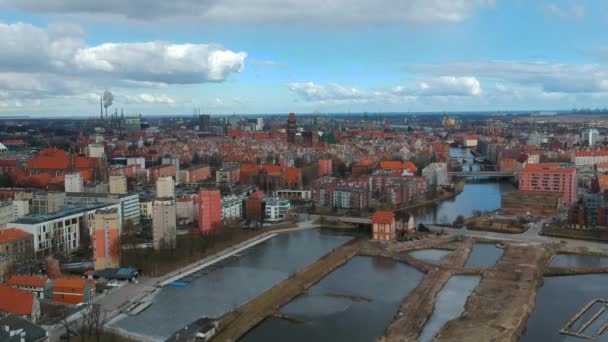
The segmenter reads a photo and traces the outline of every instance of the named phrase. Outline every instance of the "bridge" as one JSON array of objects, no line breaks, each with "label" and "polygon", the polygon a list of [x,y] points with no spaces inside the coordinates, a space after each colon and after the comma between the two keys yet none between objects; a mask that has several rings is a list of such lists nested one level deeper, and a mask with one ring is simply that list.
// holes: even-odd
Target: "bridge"
[{"label": "bridge", "polygon": [[449,177],[450,176],[463,177],[513,177],[516,175],[515,172],[490,171],[489,171],[460,171],[456,172],[448,172]]}]

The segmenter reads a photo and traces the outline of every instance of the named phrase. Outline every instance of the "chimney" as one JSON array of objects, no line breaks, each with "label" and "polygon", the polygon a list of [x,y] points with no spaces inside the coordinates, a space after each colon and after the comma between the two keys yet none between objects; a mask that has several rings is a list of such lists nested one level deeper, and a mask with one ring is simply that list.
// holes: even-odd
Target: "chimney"
[{"label": "chimney", "polygon": [[101,95],[100,98],[100,119],[103,120],[103,101]]}]

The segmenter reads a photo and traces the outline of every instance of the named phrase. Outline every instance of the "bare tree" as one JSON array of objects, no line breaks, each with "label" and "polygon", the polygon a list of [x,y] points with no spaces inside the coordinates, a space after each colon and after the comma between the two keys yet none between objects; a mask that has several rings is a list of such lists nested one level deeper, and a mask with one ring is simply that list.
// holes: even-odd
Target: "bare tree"
[{"label": "bare tree", "polygon": [[107,316],[107,312],[104,311],[99,304],[89,304],[83,311],[82,319],[81,334],[82,340],[84,341],[86,337],[95,337],[99,342],[103,333],[103,327],[106,322]]}]

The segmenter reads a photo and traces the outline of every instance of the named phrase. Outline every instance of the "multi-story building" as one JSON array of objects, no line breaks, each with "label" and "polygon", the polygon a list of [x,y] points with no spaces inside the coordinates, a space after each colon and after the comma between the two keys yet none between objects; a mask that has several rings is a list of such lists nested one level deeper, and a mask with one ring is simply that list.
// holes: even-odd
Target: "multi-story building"
[{"label": "multi-story building", "polygon": [[330,159],[319,159],[318,162],[318,175],[319,177],[330,176],[332,175],[332,160]]},{"label": "multi-story building", "polygon": [[121,229],[119,213],[115,207],[111,209],[99,210],[95,211],[94,218],[94,230],[92,235],[92,239],[94,262],[94,266],[95,270],[102,270],[108,268],[120,268],[120,239]]},{"label": "multi-story building", "polygon": [[156,250],[167,247],[171,248],[175,248],[176,244],[176,210],[175,201],[172,199],[156,199],[153,204],[153,213],[152,217],[153,225],[153,241],[154,247]]},{"label": "multi-story building", "polygon": [[215,191],[201,190],[199,194],[199,201],[200,203],[198,224],[200,232],[206,234],[211,232],[214,227],[222,222],[222,205],[220,192],[216,190]]},{"label": "multi-story building", "polygon": [[276,190],[274,193],[275,197],[281,198],[282,199],[293,199],[308,200],[312,199],[312,194],[311,190],[298,190],[286,189],[282,189],[280,190]]},{"label": "multi-story building", "polygon": [[110,175],[109,178],[109,192],[112,194],[127,194],[128,190],[127,185],[127,176],[125,175]]},{"label": "multi-story building", "polygon": [[240,220],[242,217],[242,206],[243,202],[242,198],[237,196],[232,195],[230,196],[226,196],[222,197],[222,222],[230,222]]},{"label": "multi-story building", "polygon": [[13,215],[13,219],[16,219],[30,213],[30,201],[26,199],[16,199],[12,201]]},{"label": "multi-story building", "polygon": [[216,183],[225,183],[234,184],[240,182],[240,167],[235,165],[231,165],[216,171]]},{"label": "multi-story building", "polygon": [[597,151],[573,151],[571,157],[571,162],[577,166],[593,166],[599,163],[604,163],[608,162],[608,151],[604,150],[599,150]]},{"label": "multi-story building", "polygon": [[64,254],[70,254],[74,252],[79,248],[81,239],[88,238],[93,230],[93,215],[97,209],[101,209],[120,208],[118,204],[100,203],[91,203],[74,206],[66,206],[61,210],[53,213],[39,214],[32,214],[26,215],[12,222],[11,226],[27,232],[33,235],[34,239],[34,251],[37,253],[46,254],[52,251]]},{"label": "multi-story building", "polygon": [[140,210],[140,215],[141,219],[146,220],[152,220],[153,210],[153,200],[154,199],[150,198],[149,199],[145,199],[141,200],[139,204]]},{"label": "multi-story building", "polygon": [[[24,291],[5,285],[0,285],[0,304],[0,316],[3,316],[7,314],[14,314],[31,321],[35,323],[40,317],[41,313],[39,299],[31,293]],[[2,327],[3,331],[6,327]]]},{"label": "multi-story building", "polygon": [[178,183],[195,183],[203,181],[211,177],[211,170],[209,165],[197,165],[191,167],[184,170],[180,170],[178,174]]},{"label": "multi-story building", "polygon": [[155,183],[159,177],[165,177],[169,176],[174,177],[176,176],[176,169],[175,165],[171,164],[163,164],[165,165],[160,165],[152,167],[146,169],[147,174],[147,178],[150,183]]},{"label": "multi-story building", "polygon": [[64,179],[64,184],[65,192],[83,192],[84,190],[84,185],[82,176],[80,173],[76,172],[76,173],[65,174]]},{"label": "multi-story building", "polygon": [[159,177],[156,182],[156,194],[157,198],[175,198],[175,183],[173,177],[167,176],[165,177]]},{"label": "multi-story building", "polygon": [[290,208],[290,204],[289,200],[285,199],[275,198],[265,198],[265,216],[264,220],[268,222],[279,222],[284,221],[287,214]]},{"label": "multi-story building", "polygon": [[333,193],[333,206],[342,209],[349,209],[364,210],[368,208],[369,204],[369,190],[361,188],[339,187]]},{"label": "multi-story building", "polygon": [[96,193],[69,193],[65,199],[65,203],[69,205],[78,205],[84,203],[88,203],[97,204],[101,203],[116,204],[116,203],[120,204],[122,222],[129,220],[136,225],[140,223],[140,217],[139,194],[136,193],[126,194]]},{"label": "multi-story building", "polygon": [[563,167],[557,163],[540,163],[538,164],[530,164],[520,170],[519,185],[519,189],[525,191],[557,192],[563,194],[563,204],[570,205],[576,200],[577,196],[576,169]]},{"label": "multi-story building", "polygon": [[87,157],[98,158],[102,158],[105,154],[105,149],[103,145],[101,144],[89,144],[87,147],[85,152]]},{"label": "multi-story building", "polygon": [[582,140],[592,147],[596,145],[599,142],[600,138],[600,134],[598,130],[594,128],[590,129],[589,129],[582,132]]},{"label": "multi-story building", "polygon": [[297,121],[295,113],[291,113],[288,115],[287,126],[287,142],[290,144],[294,144],[296,139],[297,127]]},{"label": "multi-story building", "polygon": [[179,224],[186,223],[190,223],[194,221],[198,216],[195,215],[194,201],[192,196],[183,196],[176,200],[176,211],[177,219]]},{"label": "multi-story building", "polygon": [[42,193],[37,193],[33,194],[32,199],[32,208],[31,213],[36,214],[42,214],[55,212],[61,209],[66,203],[66,192],[44,192]]},{"label": "multi-story building", "polygon": [[[0,229],[0,252],[7,257],[6,266],[9,270],[15,270],[30,263],[33,259],[34,255],[34,240],[33,235],[25,231],[15,228],[9,228],[5,229]],[[3,272],[6,278],[8,272]]]},{"label": "multi-story building", "polygon": [[428,185],[435,187],[444,186],[449,184],[447,172],[447,163],[432,163],[424,168],[423,168],[422,172],[422,176],[426,178],[428,182]]},{"label": "multi-story building", "polygon": [[14,220],[15,218],[13,205],[11,201],[3,201],[1,202],[0,203],[0,227],[6,227],[8,223]]}]

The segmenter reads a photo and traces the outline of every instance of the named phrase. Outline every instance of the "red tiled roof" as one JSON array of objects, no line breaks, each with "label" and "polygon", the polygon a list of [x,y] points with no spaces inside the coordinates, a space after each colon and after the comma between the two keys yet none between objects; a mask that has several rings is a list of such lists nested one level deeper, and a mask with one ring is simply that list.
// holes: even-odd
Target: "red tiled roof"
[{"label": "red tiled roof", "polygon": [[576,168],[561,168],[560,163],[540,163],[538,164],[528,164],[525,168],[521,169],[520,173],[527,173],[548,174],[576,174]]},{"label": "red tiled roof", "polygon": [[281,167],[278,165],[266,164],[262,166],[263,170],[270,175],[281,175]]},{"label": "red tiled roof", "polygon": [[67,278],[63,277],[65,278],[59,278],[55,279],[54,283],[53,288],[62,288],[79,289],[83,289],[85,285],[87,282],[87,280],[82,278]]},{"label": "red tiled roof", "polygon": [[37,156],[32,159],[28,162],[28,169],[52,169],[66,170],[69,168],[70,158],[67,152],[58,149],[50,148],[46,148],[39,152]]},{"label": "red tiled roof", "polygon": [[596,151],[574,151],[574,156],[577,157],[590,157],[603,156],[607,156],[608,154],[608,150],[598,150]]},{"label": "red tiled roof", "polygon": [[34,298],[33,294],[26,291],[21,290],[13,288],[9,286],[4,285],[0,285],[0,311],[10,312],[19,315],[32,315],[32,310]]},{"label": "red tiled roof", "polygon": [[16,167],[19,161],[19,159],[15,158],[11,159],[0,159],[0,167]]},{"label": "red tiled roof", "polygon": [[8,285],[15,286],[26,286],[31,287],[44,288],[44,287],[49,279],[48,277],[37,276],[19,275],[14,275],[8,280]]},{"label": "red tiled roof", "polygon": [[260,191],[257,191],[253,193],[250,196],[250,198],[255,199],[259,199],[259,200],[263,199],[264,195],[264,193]]},{"label": "red tiled roof", "polygon": [[0,243],[5,243],[9,241],[31,237],[33,235],[22,230],[15,228],[8,228],[6,229],[0,229]]},{"label": "red tiled roof", "polygon": [[354,165],[359,166],[371,166],[373,164],[373,160],[369,159],[364,159],[359,161]]},{"label": "red tiled roof", "polygon": [[394,213],[390,211],[381,211],[379,210],[374,213],[371,219],[372,223],[381,224],[388,224],[392,223],[395,217]]},{"label": "red tiled roof", "polygon": [[381,169],[407,169],[412,172],[416,172],[417,170],[416,166],[411,162],[409,161],[402,162],[400,161],[381,161],[379,165]]},{"label": "red tiled roof", "polygon": [[295,182],[300,180],[302,177],[302,170],[299,168],[288,168],[287,170],[286,168],[284,179],[285,177],[285,181],[291,182]]}]

